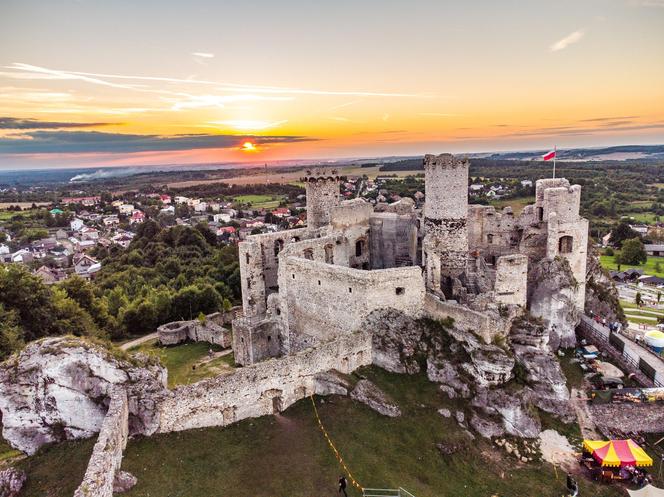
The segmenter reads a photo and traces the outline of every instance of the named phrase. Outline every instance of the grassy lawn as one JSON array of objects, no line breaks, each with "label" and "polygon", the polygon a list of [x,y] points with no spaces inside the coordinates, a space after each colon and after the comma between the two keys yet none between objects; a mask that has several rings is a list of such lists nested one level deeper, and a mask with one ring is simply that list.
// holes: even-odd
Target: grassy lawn
[{"label": "grassy lawn", "polygon": [[241,195],[233,197],[233,201],[242,204],[249,204],[253,208],[258,209],[262,208],[269,209],[273,209],[279,206],[280,203],[284,200],[285,196],[275,195]]},{"label": "grassy lawn", "polygon": [[521,213],[525,206],[532,204],[536,201],[534,197],[520,197],[522,198],[503,199],[493,200],[489,203],[498,209],[503,209],[504,207],[511,206],[515,215],[519,215]]},{"label": "grassy lawn", "polygon": [[[631,265],[621,264],[620,270],[624,271],[631,268],[642,269],[646,274],[655,276],[664,277],[664,257],[648,257],[647,262],[642,265]],[[617,264],[615,263],[614,256],[601,255],[600,258],[601,265],[608,270],[618,270]],[[658,262],[660,265],[660,271],[655,271],[655,266]]]},{"label": "grassy lawn", "polygon": [[637,222],[647,224],[653,224],[658,221],[656,214],[649,212],[637,212],[633,213],[629,213],[624,215],[628,217]]},{"label": "grassy lawn", "polygon": [[[449,400],[423,374],[412,376],[392,374],[370,367],[361,371],[397,401],[404,414],[398,418],[384,417],[346,397],[315,398],[322,421],[350,470],[362,486],[386,488],[404,487],[418,497],[460,496],[467,497],[486,497],[494,495],[505,497],[559,497],[564,494],[565,473],[545,463],[520,464],[493,445],[480,439],[470,440],[454,420],[441,417],[437,412],[440,407],[457,408],[462,404]],[[341,471],[339,465],[315,421],[310,400],[305,398],[277,417],[269,416],[245,420],[225,428],[200,429],[129,440],[122,467],[138,477],[138,485],[125,495],[129,497],[204,497],[213,496],[258,497],[264,496],[303,497],[336,495],[336,481]],[[25,496],[70,497],[85,468],[77,462],[89,455],[91,441],[51,448],[23,465],[29,470],[29,490]],[[621,495],[616,487],[601,485],[579,478],[582,496],[611,497]],[[442,456],[435,444],[442,442],[458,444],[459,450],[451,455]],[[349,496],[358,497],[360,492],[349,488]],[[574,436],[574,426],[561,427]],[[544,418],[545,425],[556,422]]]},{"label": "grassy lawn", "polygon": [[31,210],[14,211],[0,210],[0,221],[8,221],[13,217],[19,215],[23,216],[23,218],[29,218],[39,211],[39,209],[29,209]]},{"label": "grassy lawn", "polygon": [[[178,385],[193,383],[205,378],[229,371],[235,366],[232,353],[212,360],[203,364],[198,364],[207,357],[210,349],[216,352],[223,350],[219,346],[204,342],[187,343],[170,347],[164,347],[157,345],[156,338],[129,350],[133,352],[142,352],[157,355],[168,371],[168,387],[172,388]],[[192,369],[195,364],[196,368]]]}]

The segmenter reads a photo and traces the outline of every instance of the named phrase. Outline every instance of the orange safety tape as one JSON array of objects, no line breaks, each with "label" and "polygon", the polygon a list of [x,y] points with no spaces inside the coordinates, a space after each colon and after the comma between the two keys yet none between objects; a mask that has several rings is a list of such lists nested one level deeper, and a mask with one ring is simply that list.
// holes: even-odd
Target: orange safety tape
[{"label": "orange safety tape", "polygon": [[344,469],[348,476],[354,486],[363,491],[364,489],[355,479],[346,465],[338,450],[337,450],[323,425],[318,413],[313,396],[310,397],[316,418],[325,438],[330,446],[334,452],[338,461]]}]

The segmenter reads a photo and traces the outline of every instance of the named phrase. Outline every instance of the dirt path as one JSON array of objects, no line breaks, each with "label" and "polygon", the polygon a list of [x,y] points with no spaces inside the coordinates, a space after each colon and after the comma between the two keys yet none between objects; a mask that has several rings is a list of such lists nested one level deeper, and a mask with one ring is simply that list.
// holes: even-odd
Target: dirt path
[{"label": "dirt path", "polygon": [[584,439],[589,439],[596,440],[601,438],[597,431],[597,428],[587,407],[585,393],[575,388],[572,388],[571,393],[571,402],[576,414],[581,433]]},{"label": "dirt path", "polygon": [[158,335],[157,332],[154,332],[136,339],[125,343],[119,346],[120,349],[125,351],[142,344],[153,339],[156,339]]}]

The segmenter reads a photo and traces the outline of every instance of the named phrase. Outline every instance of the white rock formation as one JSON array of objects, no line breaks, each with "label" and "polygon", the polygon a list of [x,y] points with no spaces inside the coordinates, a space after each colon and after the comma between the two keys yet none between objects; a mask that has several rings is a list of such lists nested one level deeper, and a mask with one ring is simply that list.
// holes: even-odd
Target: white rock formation
[{"label": "white rock formation", "polygon": [[161,366],[148,364],[147,358],[143,363],[134,365],[117,358],[104,348],[77,338],[60,337],[40,340],[28,345],[20,354],[9,359],[0,365],[0,409],[2,413],[3,437],[14,447],[31,455],[43,444],[71,439],[90,437],[99,431],[107,410],[112,386],[122,384],[126,385],[130,408],[130,432],[152,434],[157,427],[154,417],[154,395],[165,389],[166,371]]}]

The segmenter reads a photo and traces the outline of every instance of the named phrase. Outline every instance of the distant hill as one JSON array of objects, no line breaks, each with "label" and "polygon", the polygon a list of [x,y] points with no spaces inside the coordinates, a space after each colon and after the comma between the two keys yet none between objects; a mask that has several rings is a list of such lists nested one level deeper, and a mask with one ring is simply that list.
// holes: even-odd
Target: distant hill
[{"label": "distant hill", "polygon": [[[558,149],[557,154],[558,161],[615,161],[619,162],[640,161],[659,161],[664,160],[664,145],[626,145],[601,148]],[[541,160],[542,155],[550,150],[539,150],[539,151],[483,153],[474,153],[466,154],[473,165],[483,166],[490,165],[506,165],[514,161],[526,161]],[[423,162],[421,157],[399,160],[385,164],[379,169],[384,172],[397,171],[423,171]]]}]

